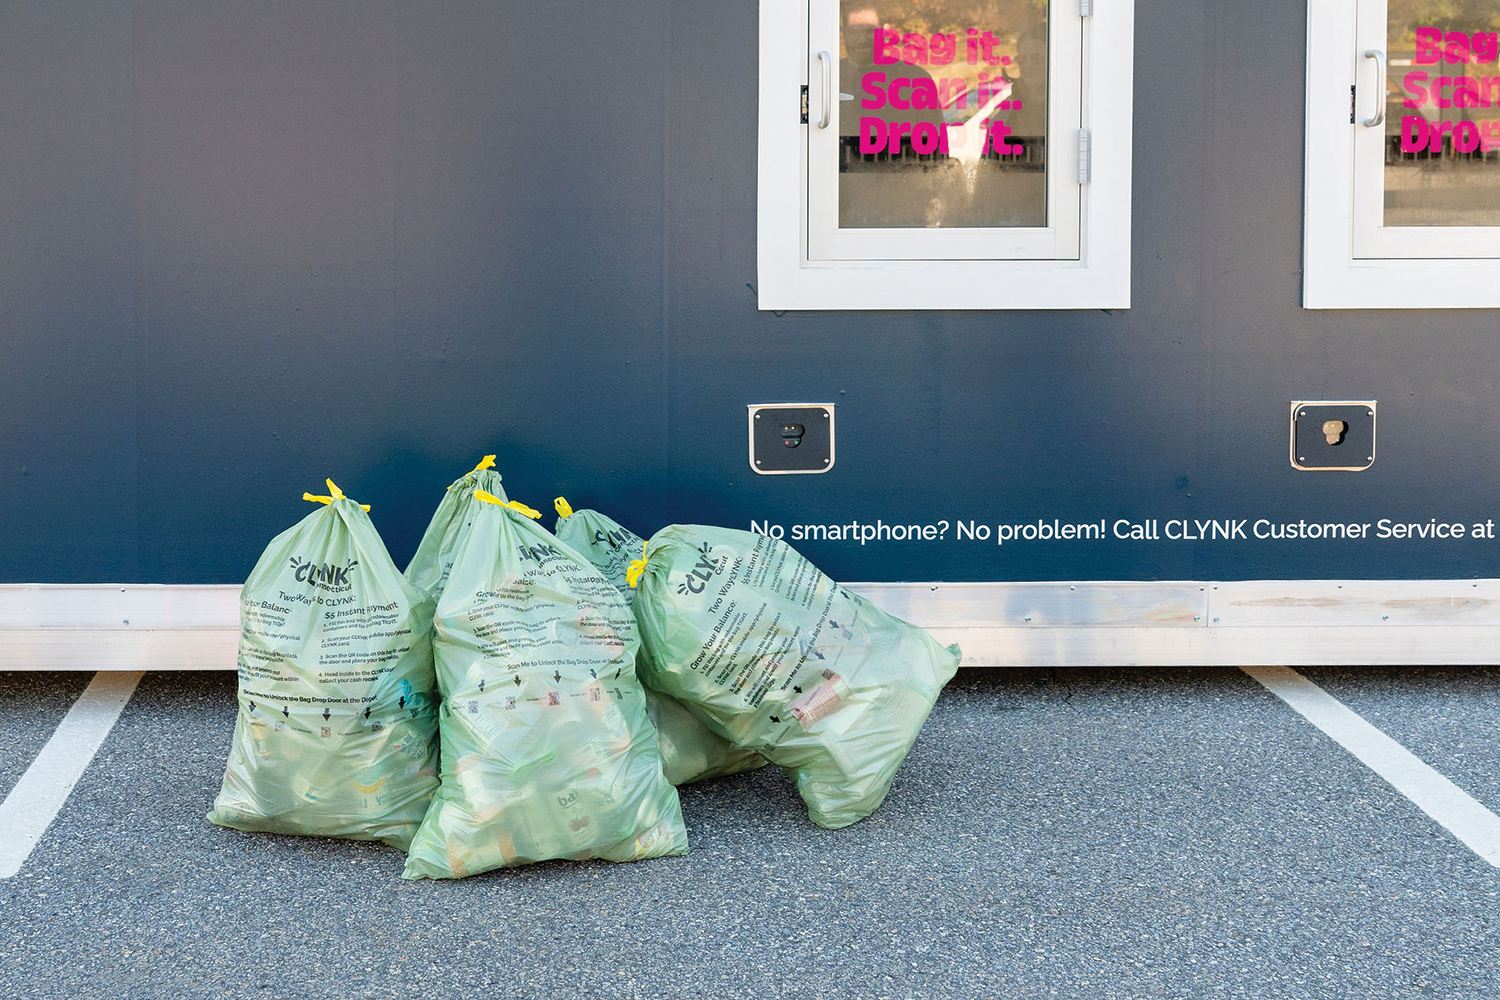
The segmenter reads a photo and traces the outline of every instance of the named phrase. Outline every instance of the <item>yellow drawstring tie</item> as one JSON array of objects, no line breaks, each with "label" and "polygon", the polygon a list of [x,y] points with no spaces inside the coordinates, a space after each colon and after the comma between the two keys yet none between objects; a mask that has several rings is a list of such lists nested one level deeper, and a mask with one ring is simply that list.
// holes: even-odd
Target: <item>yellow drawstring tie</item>
[{"label": "yellow drawstring tie", "polygon": [[[467,475],[471,476],[493,467],[495,463],[496,456],[492,454],[484,456],[478,465]],[[451,490],[457,483],[449,485],[448,489]]]},{"label": "yellow drawstring tie", "polygon": [[647,542],[643,541],[641,559],[631,561],[628,565],[626,575],[628,585],[632,588],[636,588],[649,560],[646,551]]},{"label": "yellow drawstring tie", "polygon": [[495,505],[512,509],[532,519],[539,519],[542,514],[538,511],[529,507],[518,501],[502,501],[497,497],[483,490],[476,489],[474,495],[478,499]]},{"label": "yellow drawstring tie", "polygon": [[566,500],[562,497],[556,497],[554,503],[555,508],[560,518],[567,518],[572,516],[573,510]]},{"label": "yellow drawstring tie", "polygon": [[[325,504],[331,504],[336,500],[347,498],[340,488],[330,479],[325,479],[326,484],[330,492],[328,496],[316,495],[306,492],[302,495],[305,501],[318,502]],[[368,504],[359,504],[360,508],[367,512],[371,509]]]}]

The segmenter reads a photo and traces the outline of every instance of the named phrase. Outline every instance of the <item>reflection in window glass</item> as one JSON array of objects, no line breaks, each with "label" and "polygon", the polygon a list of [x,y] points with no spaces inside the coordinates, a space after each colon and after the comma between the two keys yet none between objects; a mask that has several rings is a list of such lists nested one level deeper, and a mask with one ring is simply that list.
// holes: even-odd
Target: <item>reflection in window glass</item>
[{"label": "reflection in window glass", "polygon": [[1384,226],[1500,226],[1500,0],[1388,0],[1387,56],[1389,63],[1386,99],[1384,198]]},{"label": "reflection in window glass", "polygon": [[846,228],[1039,227],[1046,226],[1047,0],[841,0],[839,71],[839,226]]}]

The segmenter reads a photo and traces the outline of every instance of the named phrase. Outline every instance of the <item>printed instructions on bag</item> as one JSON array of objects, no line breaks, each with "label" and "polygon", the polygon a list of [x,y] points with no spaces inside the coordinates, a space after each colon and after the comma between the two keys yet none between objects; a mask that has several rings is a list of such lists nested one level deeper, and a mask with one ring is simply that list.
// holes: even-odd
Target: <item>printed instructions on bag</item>
[{"label": "printed instructions on bag", "polygon": [[[397,601],[362,603],[370,596],[356,591],[358,560],[339,567],[317,567],[293,558],[275,599],[243,601],[239,669],[240,687],[246,696],[282,704],[362,705],[374,702],[375,694],[341,697],[305,693],[313,688],[366,688],[386,674],[409,652],[412,633],[406,607]],[[288,658],[309,657],[315,649],[316,674],[307,674],[308,663]]]},{"label": "printed instructions on bag", "polygon": [[[854,640],[857,602],[795,551],[761,535],[749,553],[717,552],[708,542],[699,547],[697,561],[682,581],[669,581],[682,593],[710,593],[707,613],[715,619],[704,646],[690,667],[718,685],[740,691],[747,706],[758,708],[772,690],[790,694],[794,700],[789,710],[805,729],[832,713],[847,696],[848,687],[833,668],[844,651],[843,643],[821,650],[818,643],[828,629],[838,632],[843,640]],[[806,620],[786,623],[776,606],[786,604],[814,611],[810,628]],[[841,606],[846,609],[839,620],[833,613]]]}]

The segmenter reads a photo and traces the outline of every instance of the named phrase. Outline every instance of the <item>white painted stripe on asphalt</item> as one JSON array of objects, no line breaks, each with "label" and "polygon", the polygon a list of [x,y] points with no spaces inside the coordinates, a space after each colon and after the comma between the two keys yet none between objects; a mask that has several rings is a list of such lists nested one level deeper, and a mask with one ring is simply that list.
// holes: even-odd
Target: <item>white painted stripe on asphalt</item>
[{"label": "white painted stripe on asphalt", "polygon": [[1500,868],[1500,818],[1445,777],[1311,681],[1286,666],[1241,667],[1240,668],[1362,762],[1493,867]]},{"label": "white painted stripe on asphalt", "polygon": [[16,875],[39,841],[110,732],[144,674],[137,672],[99,672],[73,705],[43,749],[0,805],[0,879]]}]

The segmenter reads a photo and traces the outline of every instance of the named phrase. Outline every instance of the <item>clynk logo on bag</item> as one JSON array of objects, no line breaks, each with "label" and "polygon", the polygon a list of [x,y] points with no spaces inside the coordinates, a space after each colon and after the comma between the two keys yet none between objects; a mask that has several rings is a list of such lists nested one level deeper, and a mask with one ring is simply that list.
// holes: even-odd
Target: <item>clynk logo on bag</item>
[{"label": "clynk logo on bag", "polygon": [[541,563],[550,558],[562,556],[561,551],[553,545],[543,542],[532,544],[521,542],[517,547],[521,558]]},{"label": "clynk logo on bag", "polygon": [[605,545],[613,549],[622,549],[626,547],[628,542],[626,534],[623,530],[612,529],[608,530],[597,528],[590,540],[593,545]]},{"label": "clynk logo on bag", "polygon": [[344,565],[317,563],[294,556],[289,560],[294,572],[294,578],[299,583],[306,583],[321,589],[338,592],[352,589],[352,584],[349,578],[352,569],[359,564],[358,560],[350,560]]},{"label": "clynk logo on bag", "polygon": [[711,558],[713,550],[711,544],[705,542],[698,547],[698,560],[694,567],[687,575],[683,583],[679,584],[677,592],[681,595],[702,593],[715,574],[721,573],[727,564],[729,558],[727,554],[716,559]]}]

